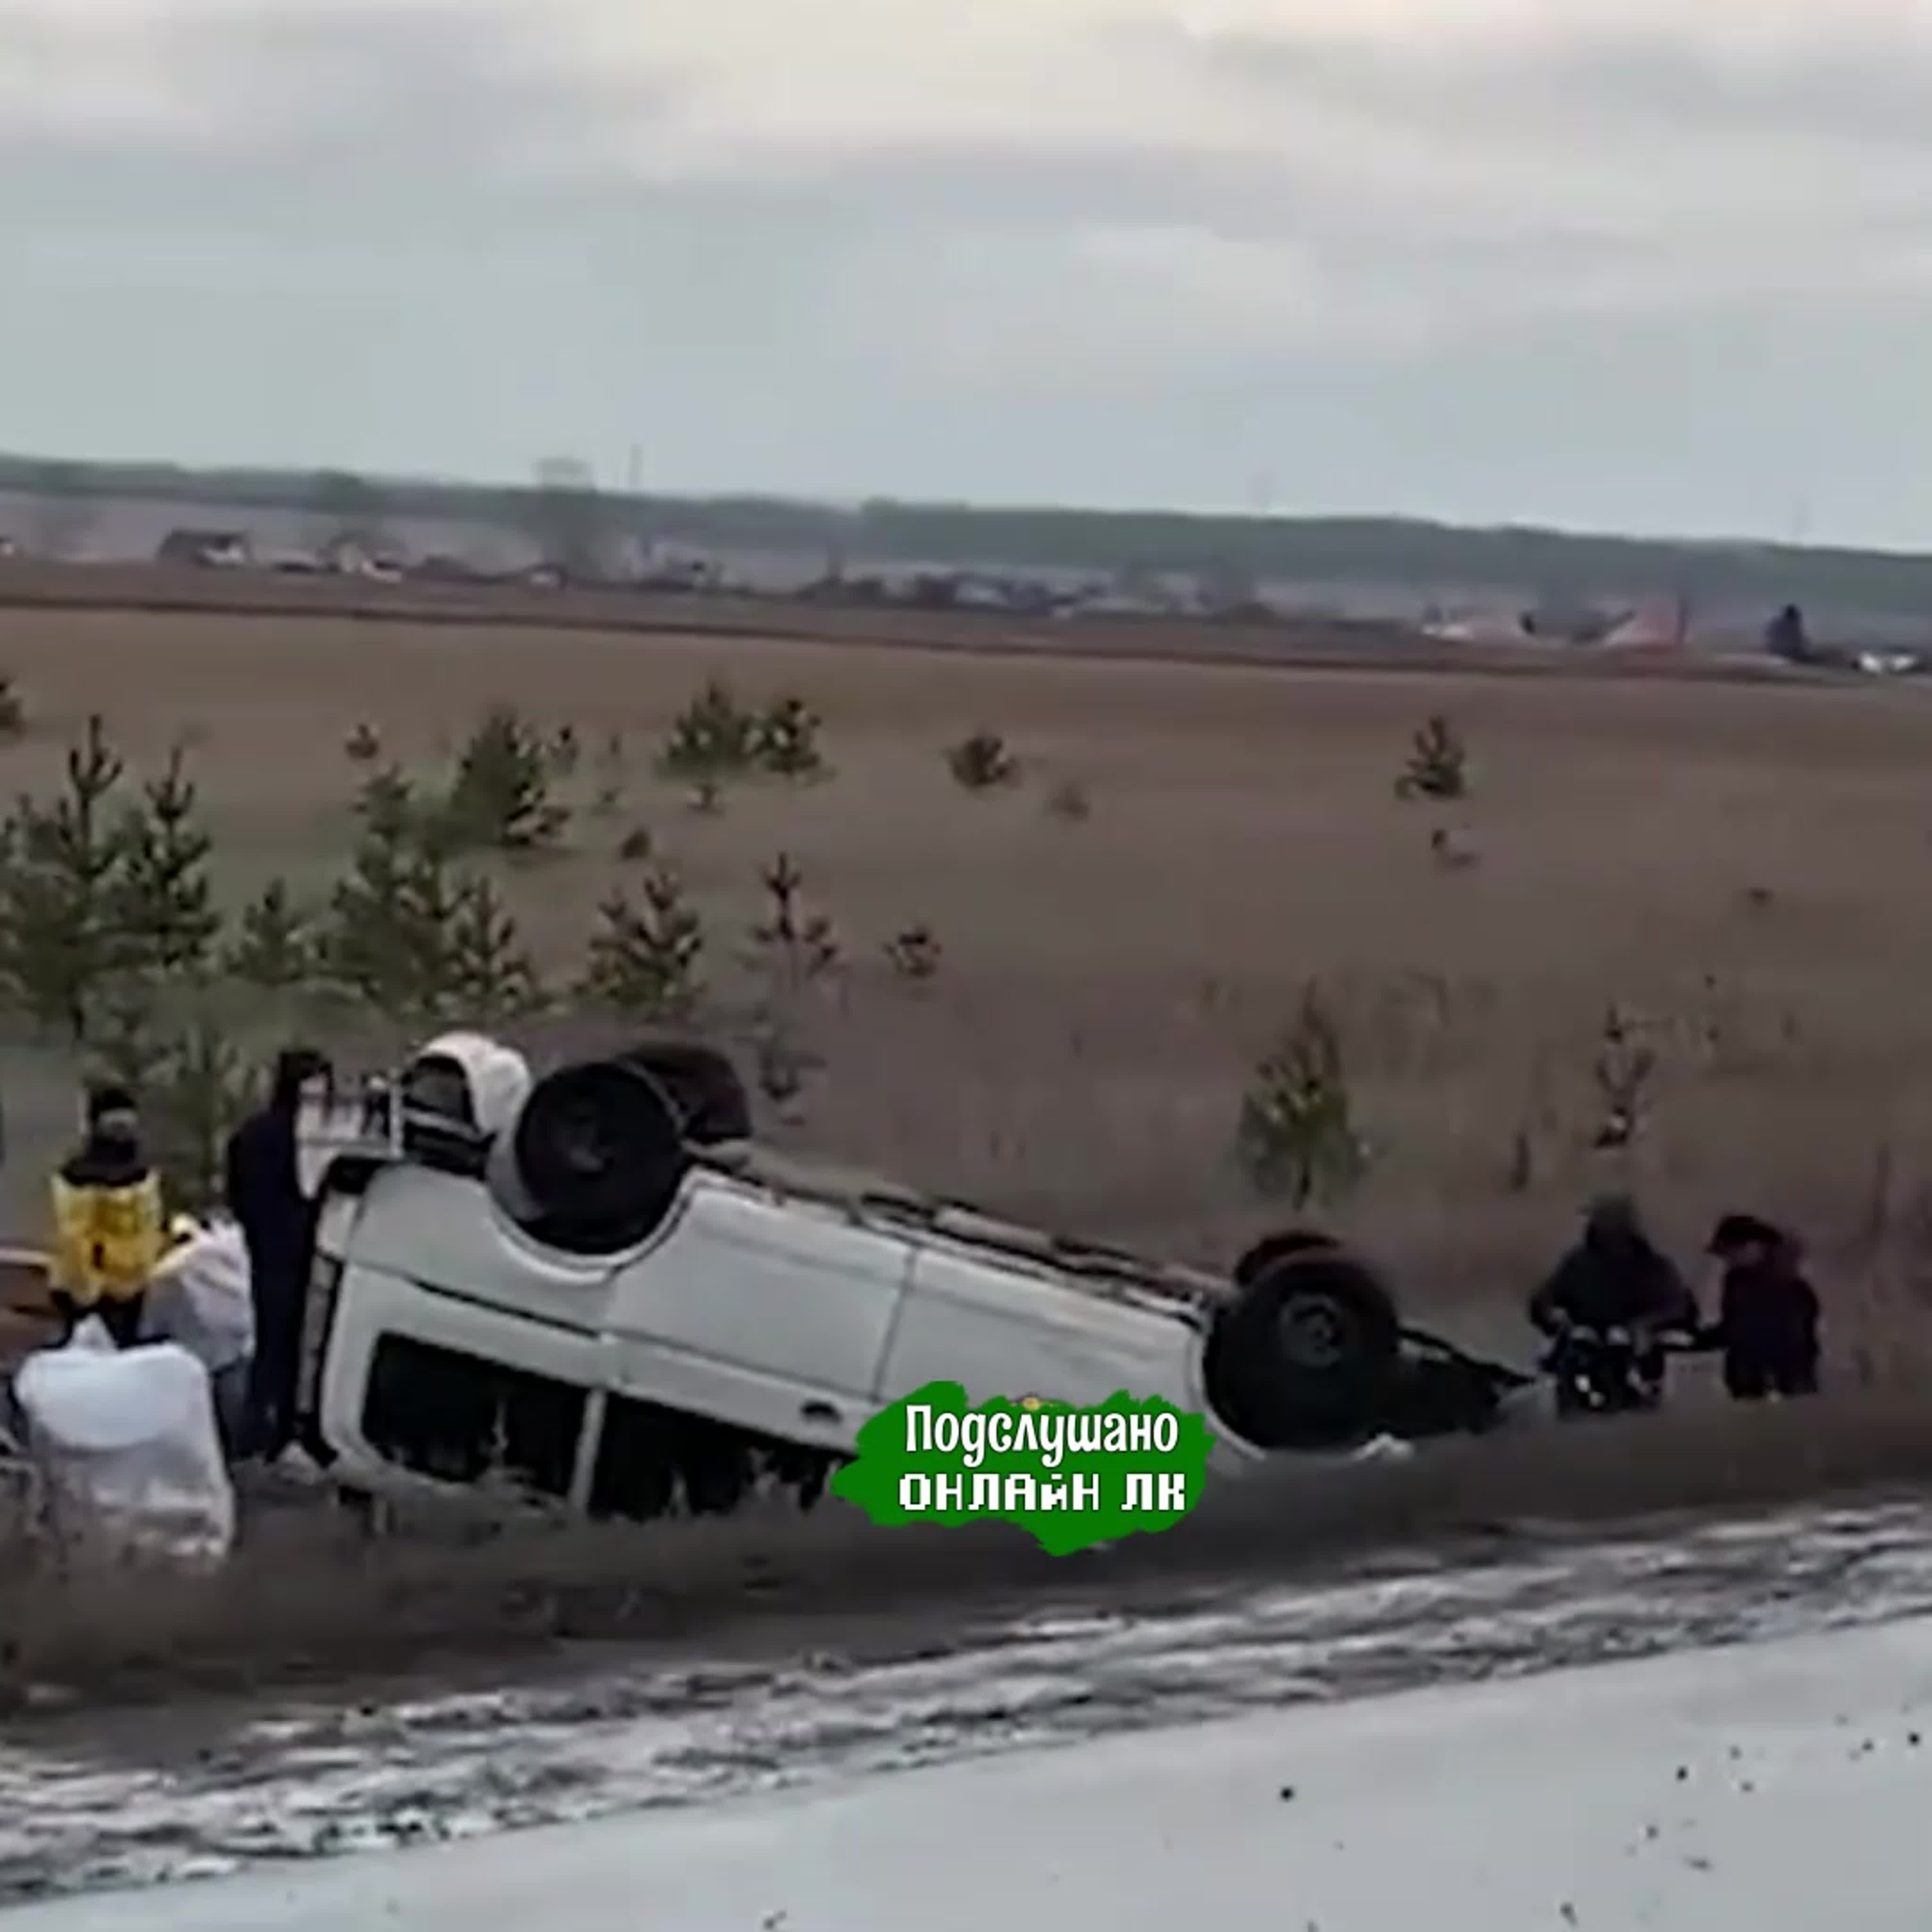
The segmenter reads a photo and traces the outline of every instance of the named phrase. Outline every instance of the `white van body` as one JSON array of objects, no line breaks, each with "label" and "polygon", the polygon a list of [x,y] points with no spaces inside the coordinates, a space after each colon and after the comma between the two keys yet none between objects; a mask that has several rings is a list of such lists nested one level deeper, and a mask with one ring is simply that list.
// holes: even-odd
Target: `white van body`
[{"label": "white van body", "polygon": [[[1275,1457],[1232,1426],[1210,1395],[1210,1344],[1240,1288],[1222,1276],[1054,1236],[901,1186],[737,1142],[684,1147],[658,1192],[643,1184],[629,1201],[652,1203],[649,1232],[612,1251],[580,1252],[524,1198],[512,1141],[533,1088],[520,1055],[479,1034],[452,1034],[426,1047],[397,1082],[351,1102],[325,1087],[304,1096],[300,1164],[318,1204],[296,1406],[305,1440],[343,1485],[369,1491],[465,1486],[504,1474],[521,1490],[591,1514],[655,1515],[670,1507],[673,1488],[694,1510],[728,1510],[768,1474],[811,1500],[877,1411],[935,1381],[961,1384],[970,1402],[1028,1396],[1088,1407],[1124,1393],[1208,1416],[1216,1439],[1210,1470],[1237,1476]],[[1494,1370],[1405,1328],[1401,1346],[1435,1352],[1473,1426],[1486,1426]]]},{"label": "white van body", "polygon": [[[1085,1266],[1058,1258],[1053,1240],[874,1184],[747,1151],[693,1165],[671,1212],[647,1242],[621,1255],[582,1258],[538,1245],[477,1180],[406,1163],[384,1166],[358,1195],[324,1193],[310,1302],[305,1402],[344,1480],[374,1488],[404,1474],[364,1427],[378,1352],[406,1340],[554,1380],[586,1398],[568,1500],[587,1505],[601,1412],[614,1396],[727,1424],[758,1439],[842,1457],[854,1454],[858,1431],[876,1410],[936,1379],[960,1382],[970,1402],[1029,1394],[1084,1406],[1122,1391],[1201,1412],[1207,1304],[1226,1290],[1219,1279],[1090,1254]],[[1217,1460],[1228,1469],[1261,1455],[1221,1430]]]}]

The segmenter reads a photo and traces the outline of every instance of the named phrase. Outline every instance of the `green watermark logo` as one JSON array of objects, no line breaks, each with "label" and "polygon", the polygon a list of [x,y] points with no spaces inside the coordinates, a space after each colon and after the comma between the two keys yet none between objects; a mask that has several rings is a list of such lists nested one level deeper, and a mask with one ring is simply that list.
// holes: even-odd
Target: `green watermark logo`
[{"label": "green watermark logo", "polygon": [[880,1411],[858,1432],[856,1459],[835,1472],[830,1487],[880,1526],[925,1522],[954,1525],[989,1519],[1009,1520],[1025,1529],[1048,1553],[1058,1556],[1174,1526],[1199,1501],[1214,1438],[1203,1419],[1155,1397],[1138,1401],[1123,1392],[1094,1407],[1078,1408],[1030,1396],[995,1399],[971,1408],[960,1384],[935,1381]]}]

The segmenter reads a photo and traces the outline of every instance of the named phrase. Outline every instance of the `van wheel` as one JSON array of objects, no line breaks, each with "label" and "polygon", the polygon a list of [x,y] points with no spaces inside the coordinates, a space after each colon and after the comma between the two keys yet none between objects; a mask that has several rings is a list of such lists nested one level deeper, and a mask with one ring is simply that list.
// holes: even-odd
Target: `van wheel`
[{"label": "van wheel", "polygon": [[565,1066],[544,1078],[532,1090],[517,1120],[512,1148],[516,1174],[544,1238],[574,1252],[604,1254],[637,1244],[655,1231],[671,1207],[688,1165],[680,1112],[662,1087],[648,1072],[617,1059]]},{"label": "van wheel", "polygon": [[647,1041],[616,1056],[622,1064],[637,1068],[657,1082],[679,1112],[684,1139],[693,1145],[708,1146],[749,1139],[754,1132],[749,1094],[730,1058],[718,1049],[694,1041]]},{"label": "van wheel", "polygon": [[1393,1298],[1376,1274],[1335,1244],[1320,1241],[1296,1245],[1254,1270],[1218,1319],[1208,1346],[1206,1368],[1210,1398],[1233,1429],[1259,1448],[1308,1450],[1346,1447],[1373,1434],[1381,1424],[1402,1359],[1402,1328]]}]

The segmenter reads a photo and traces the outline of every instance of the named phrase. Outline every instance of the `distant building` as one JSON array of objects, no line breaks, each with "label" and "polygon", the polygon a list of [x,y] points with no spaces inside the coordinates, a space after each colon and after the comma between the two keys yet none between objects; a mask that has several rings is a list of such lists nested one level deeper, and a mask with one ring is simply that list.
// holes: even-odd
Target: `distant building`
[{"label": "distant building", "polygon": [[184,565],[196,568],[229,568],[247,567],[253,560],[250,546],[245,532],[178,527],[170,532],[157,549],[156,562],[165,564]]},{"label": "distant building", "polygon": [[320,559],[321,568],[336,574],[357,576],[382,581],[397,581],[405,572],[400,559],[382,550],[361,536],[345,532],[334,538],[322,547]]}]

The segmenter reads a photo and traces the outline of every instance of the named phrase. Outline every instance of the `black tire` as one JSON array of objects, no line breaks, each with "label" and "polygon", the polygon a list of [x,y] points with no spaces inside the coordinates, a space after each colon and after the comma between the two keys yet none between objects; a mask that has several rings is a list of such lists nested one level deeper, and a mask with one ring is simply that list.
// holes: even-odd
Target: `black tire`
[{"label": "black tire", "polygon": [[1268,1264],[1255,1269],[1218,1320],[1209,1345],[1206,1367],[1209,1398],[1232,1430],[1257,1447],[1272,1450],[1334,1448],[1359,1442],[1384,1427],[1403,1353],[1400,1322],[1393,1298],[1378,1275],[1330,1240],[1298,1238],[1292,1248],[1278,1248]]},{"label": "black tire", "polygon": [[689,1164],[679,1109],[648,1072],[616,1059],[567,1065],[544,1078],[532,1090],[515,1125],[513,1149],[518,1179],[534,1212],[532,1232],[546,1241],[579,1253],[613,1252],[646,1240],[669,1212]]},{"label": "black tire", "polygon": [[1316,1230],[1298,1228],[1285,1231],[1265,1237],[1244,1253],[1234,1265],[1234,1278],[1237,1286],[1244,1288],[1281,1261],[1315,1252],[1334,1251],[1339,1245],[1333,1237]]},{"label": "black tire", "polygon": [[679,1111],[684,1138],[692,1145],[710,1146],[751,1138],[754,1125],[749,1095],[730,1058],[717,1048],[694,1042],[670,1040],[646,1042],[617,1056],[622,1064],[639,1069],[656,1081]]}]

